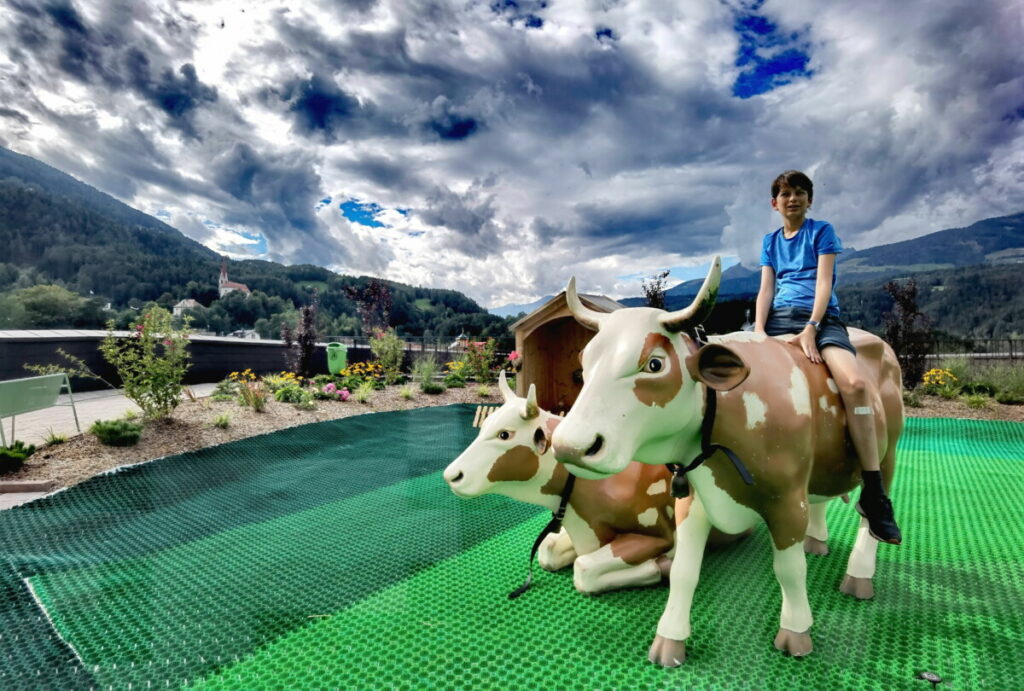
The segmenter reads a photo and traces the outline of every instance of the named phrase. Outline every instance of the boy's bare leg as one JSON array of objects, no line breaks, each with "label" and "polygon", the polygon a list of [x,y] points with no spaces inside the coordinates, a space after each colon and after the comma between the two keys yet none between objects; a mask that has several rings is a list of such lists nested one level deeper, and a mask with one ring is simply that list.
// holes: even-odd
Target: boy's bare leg
[{"label": "boy's bare leg", "polygon": [[826,362],[837,385],[845,407],[848,431],[862,466],[863,488],[858,509],[868,520],[871,533],[879,540],[899,545],[901,539],[900,532],[893,515],[891,503],[886,495],[881,476],[879,448],[873,401],[878,397],[873,383],[862,376],[856,357],[845,349],[834,346],[827,346],[821,350],[822,359]]}]

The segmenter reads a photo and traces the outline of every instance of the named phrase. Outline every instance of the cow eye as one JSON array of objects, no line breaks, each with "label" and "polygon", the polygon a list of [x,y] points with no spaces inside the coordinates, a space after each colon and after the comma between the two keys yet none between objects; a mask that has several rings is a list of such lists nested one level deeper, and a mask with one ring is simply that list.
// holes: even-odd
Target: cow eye
[{"label": "cow eye", "polygon": [[501,430],[497,435],[499,439],[504,441],[508,440],[512,437],[512,433],[507,430]]},{"label": "cow eye", "polygon": [[662,371],[664,367],[664,360],[659,357],[653,357],[648,360],[645,370],[649,372],[654,373]]}]

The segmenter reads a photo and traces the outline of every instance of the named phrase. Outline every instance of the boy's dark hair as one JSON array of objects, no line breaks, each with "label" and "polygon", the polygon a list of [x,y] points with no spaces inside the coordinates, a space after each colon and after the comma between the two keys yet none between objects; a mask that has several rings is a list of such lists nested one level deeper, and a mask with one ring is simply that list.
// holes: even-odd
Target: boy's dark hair
[{"label": "boy's dark hair", "polygon": [[813,201],[813,183],[809,177],[801,171],[789,170],[779,175],[773,182],[771,187],[772,199],[776,198],[783,184],[793,188],[799,188],[803,189],[807,192],[809,201]]}]

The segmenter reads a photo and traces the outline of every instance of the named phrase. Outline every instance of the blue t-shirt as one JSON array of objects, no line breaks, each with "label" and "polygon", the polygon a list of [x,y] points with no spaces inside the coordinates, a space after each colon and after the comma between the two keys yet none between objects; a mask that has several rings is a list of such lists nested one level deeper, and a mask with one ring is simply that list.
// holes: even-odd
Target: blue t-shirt
[{"label": "blue t-shirt", "polygon": [[[798,232],[790,239],[785,238],[782,227],[766,235],[763,240],[760,265],[773,267],[776,278],[776,288],[772,308],[795,307],[812,311],[814,302],[818,260],[821,254],[838,254],[842,252],[842,245],[830,223],[807,218]],[[831,295],[826,312],[834,316],[839,316],[839,304],[835,293],[836,273],[833,267]]]}]

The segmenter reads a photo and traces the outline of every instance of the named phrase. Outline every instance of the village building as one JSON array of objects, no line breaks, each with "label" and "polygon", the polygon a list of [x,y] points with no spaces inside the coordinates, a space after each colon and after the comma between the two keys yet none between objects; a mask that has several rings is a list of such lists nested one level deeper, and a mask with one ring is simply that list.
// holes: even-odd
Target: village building
[{"label": "village building", "polygon": [[172,311],[174,317],[178,318],[182,317],[185,311],[201,307],[200,303],[193,299],[189,298],[190,299],[184,299],[173,306]]},{"label": "village building", "polygon": [[236,290],[241,292],[248,296],[251,291],[245,284],[229,281],[227,271],[226,261],[222,262],[218,285],[219,297],[222,298],[229,293]]}]

